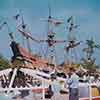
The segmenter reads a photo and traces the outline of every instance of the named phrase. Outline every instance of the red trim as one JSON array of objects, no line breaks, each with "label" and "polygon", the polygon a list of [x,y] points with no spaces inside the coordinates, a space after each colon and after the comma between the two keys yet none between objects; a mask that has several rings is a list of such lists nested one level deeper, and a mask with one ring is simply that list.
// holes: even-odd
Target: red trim
[{"label": "red trim", "polygon": [[[43,89],[42,88],[40,89],[33,89],[32,92],[38,93],[42,93]],[[49,91],[48,90],[48,88],[45,88],[45,92]]]},{"label": "red trim", "polygon": [[33,65],[38,66],[46,66],[47,65],[47,61],[42,59],[36,58],[30,53],[25,49],[19,46],[20,47],[18,47],[20,52],[23,57],[24,60],[25,58],[27,62],[28,61],[32,63]]}]

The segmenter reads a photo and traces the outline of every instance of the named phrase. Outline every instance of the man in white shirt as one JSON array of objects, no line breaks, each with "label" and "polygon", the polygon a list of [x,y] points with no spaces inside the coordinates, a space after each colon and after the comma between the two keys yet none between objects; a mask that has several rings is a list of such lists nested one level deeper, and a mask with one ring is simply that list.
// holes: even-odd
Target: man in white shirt
[{"label": "man in white shirt", "polygon": [[70,68],[70,75],[67,81],[67,83],[69,87],[69,100],[79,100],[78,88],[79,86],[79,78],[77,74],[76,76],[75,69],[74,68]]}]

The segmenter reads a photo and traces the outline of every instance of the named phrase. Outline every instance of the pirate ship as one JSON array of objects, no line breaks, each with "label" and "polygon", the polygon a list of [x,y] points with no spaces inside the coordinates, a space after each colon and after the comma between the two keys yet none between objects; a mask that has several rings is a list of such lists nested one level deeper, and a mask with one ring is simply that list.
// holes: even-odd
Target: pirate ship
[{"label": "pirate ship", "polygon": [[[7,91],[7,93],[10,93],[11,91],[22,90],[32,90],[33,93],[43,93],[43,100],[45,99],[45,95],[44,95],[48,90],[49,85],[51,82],[51,77],[56,77],[59,82],[64,84],[65,83],[66,73],[67,73],[69,68],[72,67],[72,66],[77,68],[80,64],[83,66],[90,66],[94,65],[95,61],[96,60],[92,58],[92,54],[93,54],[95,48],[100,48],[100,47],[97,43],[96,45],[95,42],[93,39],[89,40],[86,41],[87,47],[82,50],[86,53],[86,58],[83,58],[82,61],[84,62],[80,63],[77,63],[77,47],[84,41],[78,41],[75,35],[74,30],[75,30],[79,27],[75,23],[73,16],[72,16],[67,19],[68,27],[66,28],[68,31],[68,35],[66,40],[59,40],[55,39],[56,37],[56,32],[54,32],[51,26],[60,28],[59,27],[59,25],[64,23],[64,21],[56,19],[51,16],[51,9],[49,6],[49,15],[47,19],[43,19],[48,23],[48,26],[47,39],[41,39],[41,40],[33,38],[30,32],[27,32],[27,24],[25,24],[24,20],[23,15],[19,14],[15,15],[14,18],[16,21],[16,23],[19,18],[21,20],[21,24],[18,24],[17,22],[16,28],[17,30],[27,42],[27,45],[28,49],[23,48],[19,43],[17,43],[13,35],[15,34],[13,32],[9,32],[9,34],[11,41],[10,47],[11,47],[13,54],[12,58],[11,59],[11,68],[7,70],[0,72],[0,75],[4,75],[9,76],[7,80],[5,76],[6,81],[6,85],[3,86],[3,88],[1,88],[1,91]],[[47,47],[45,53],[45,54],[43,57],[36,55],[33,54],[31,48],[29,41],[31,40],[37,43],[47,43]],[[56,60],[56,54],[55,45],[58,44],[63,44],[61,43],[65,44],[64,51],[65,49],[65,56],[64,63],[60,65],[57,65]],[[9,31],[9,26],[7,22],[5,22],[0,26],[2,27],[6,25]],[[89,99],[83,98],[83,100],[87,100]],[[97,98],[98,99],[93,99],[95,100],[99,99]],[[27,79],[25,78],[26,76],[27,78]],[[46,85],[44,84],[47,83]],[[33,85],[34,83],[34,87]]]}]

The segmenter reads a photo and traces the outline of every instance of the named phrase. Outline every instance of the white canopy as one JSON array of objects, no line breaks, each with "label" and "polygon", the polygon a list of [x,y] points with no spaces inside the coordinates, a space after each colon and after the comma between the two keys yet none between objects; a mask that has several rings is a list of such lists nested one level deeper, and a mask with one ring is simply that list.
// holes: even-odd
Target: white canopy
[{"label": "white canopy", "polygon": [[43,80],[44,79],[45,80],[43,77],[43,76],[49,78],[51,76],[48,74],[46,74],[42,72],[35,70],[25,68],[21,68],[20,71],[24,72],[24,73],[35,77]]},{"label": "white canopy", "polygon": [[[26,74],[37,77],[38,78],[44,79],[47,78],[49,79],[51,76],[51,74],[49,74],[36,70],[29,69],[25,68],[21,68],[20,71],[24,72]],[[66,79],[58,77],[57,76],[57,80],[60,81],[66,81]]]},{"label": "white canopy", "polygon": [[0,73],[0,77],[2,75],[6,75],[7,76],[12,70],[10,67],[9,69],[1,70]]}]

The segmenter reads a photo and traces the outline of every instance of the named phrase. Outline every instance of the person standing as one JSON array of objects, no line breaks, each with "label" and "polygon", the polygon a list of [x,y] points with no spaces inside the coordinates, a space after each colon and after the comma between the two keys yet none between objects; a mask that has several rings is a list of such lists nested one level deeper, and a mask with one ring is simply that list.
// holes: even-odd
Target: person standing
[{"label": "person standing", "polygon": [[79,86],[79,78],[77,74],[75,73],[75,69],[74,68],[70,68],[70,71],[69,76],[67,80],[67,83],[69,87],[69,100],[79,100],[79,94],[78,90]]}]

